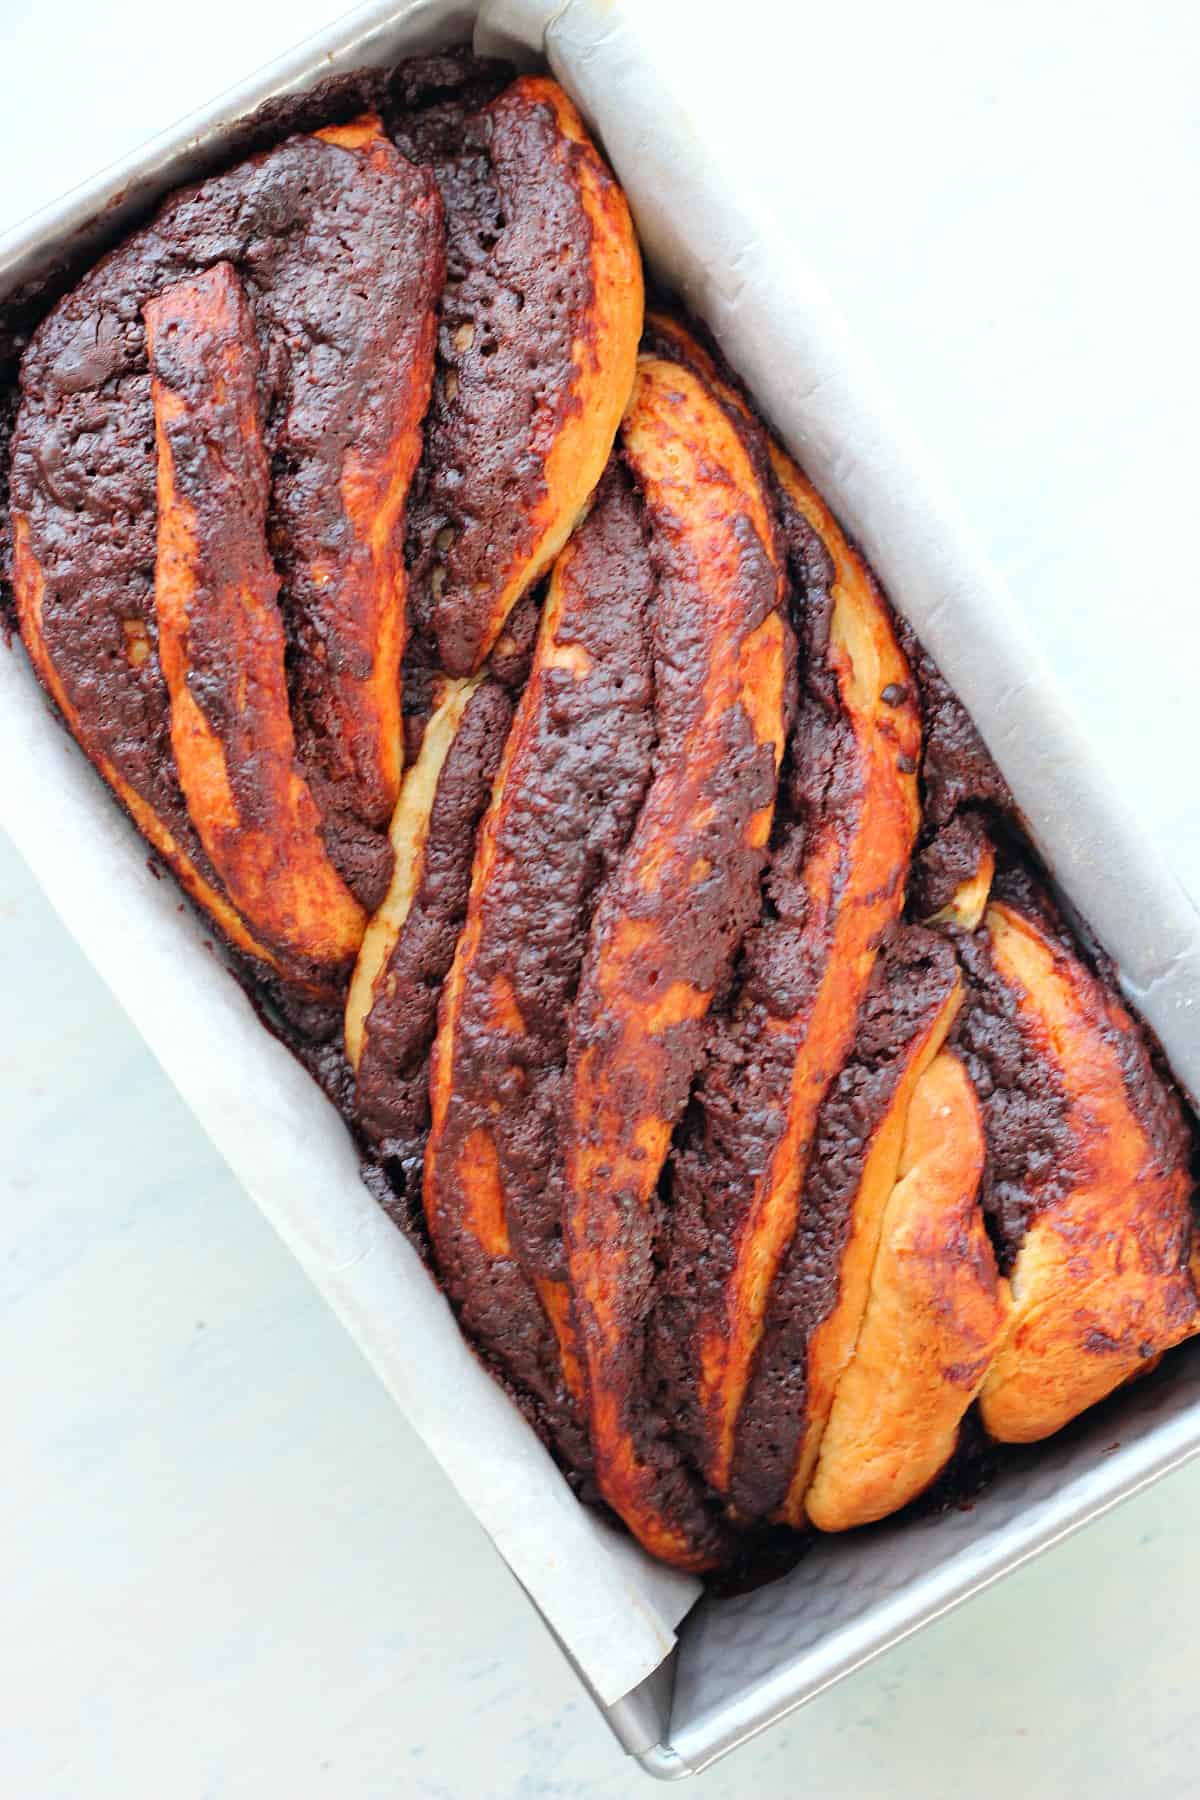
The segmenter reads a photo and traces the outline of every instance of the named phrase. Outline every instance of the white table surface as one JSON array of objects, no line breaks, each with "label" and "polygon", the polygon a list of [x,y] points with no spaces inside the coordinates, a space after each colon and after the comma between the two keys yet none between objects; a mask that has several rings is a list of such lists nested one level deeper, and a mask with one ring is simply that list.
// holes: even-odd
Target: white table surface
[{"label": "white table surface", "polygon": [[[651,1791],[620,1753],[488,1543],[212,1149],[5,844],[0,841],[0,1182],[0,1331],[6,1455],[0,1514],[0,1791],[16,1800],[175,1800],[626,1795]],[[1200,652],[1194,549],[1200,295],[1200,28],[1193,0],[1012,0],[1002,8],[939,0],[787,8],[788,23],[762,56],[748,40],[716,47],[721,10],[686,0],[660,0],[653,14],[714,104],[750,97],[750,118],[779,106],[796,120],[796,157],[763,173],[804,222],[813,257],[951,477],[1076,699],[1117,784],[1128,784],[1194,892],[1200,893],[1200,829],[1191,738]],[[700,1780],[707,1796],[842,1800],[1158,1795],[1194,1792],[1200,1740],[1191,1598],[1200,1588],[1200,1467],[1184,1471],[834,1690]],[[335,14],[327,0],[214,0],[183,10],[139,0],[0,1],[0,224],[15,220]],[[770,0],[744,0],[725,14],[767,28]]]}]

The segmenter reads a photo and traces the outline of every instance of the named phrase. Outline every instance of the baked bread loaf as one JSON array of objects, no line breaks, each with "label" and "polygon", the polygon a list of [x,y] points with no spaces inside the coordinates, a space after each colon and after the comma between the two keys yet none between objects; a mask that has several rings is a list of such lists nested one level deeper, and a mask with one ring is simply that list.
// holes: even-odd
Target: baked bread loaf
[{"label": "baked bread loaf", "polygon": [[33,667],[81,747],[228,949],[232,969],[342,1110],[374,1192],[421,1250],[473,1346],[550,1446],[581,1496],[618,1516],[647,1550],[682,1568],[742,1580],[775,1568],[815,1530],[844,1531],[955,1487],[965,1445],[1027,1443],[1055,1432],[1198,1328],[1190,1120],[1155,1043],[1118,997],[1113,968],[1062,918],[980,735],[827,506],[704,335],[664,298],[646,314],[639,248],[622,191],[561,88],[457,52],[338,82],[262,127],[247,158],[176,196],[58,297],[0,376],[12,608]]}]

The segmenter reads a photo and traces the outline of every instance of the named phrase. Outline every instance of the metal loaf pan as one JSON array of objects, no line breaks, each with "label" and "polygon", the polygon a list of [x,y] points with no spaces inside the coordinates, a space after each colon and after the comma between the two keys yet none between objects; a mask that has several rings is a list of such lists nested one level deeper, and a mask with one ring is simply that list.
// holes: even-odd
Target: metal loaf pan
[{"label": "metal loaf pan", "polygon": [[[626,184],[650,255],[711,324],[782,430],[868,548],[892,590],[962,693],[1015,789],[1065,897],[1084,912],[1119,963],[1127,988],[1158,1030],[1181,1080],[1195,1095],[1200,1074],[1200,930],[1195,911],[1132,823],[1107,802],[1100,776],[1044,679],[1008,691],[1010,729],[1000,729],[978,672],[957,652],[964,620],[983,634],[995,681],[1025,662],[1020,636],[995,617],[995,584],[955,520],[940,513],[925,470],[910,471],[896,504],[922,511],[920,533],[941,561],[940,599],[903,568],[903,520],[873,523],[872,497],[856,442],[828,443],[818,384],[797,380],[795,394],[781,401],[756,366],[754,306],[734,310],[718,267],[726,209],[718,194],[710,220],[702,203],[712,164],[694,154],[670,200],[655,193],[658,171],[639,168],[637,98],[612,78],[624,55],[637,92],[656,95],[657,70],[636,66],[636,36],[621,31],[621,7],[531,0],[483,0],[484,46],[548,52],[552,66],[588,114]],[[1200,1345],[1174,1353],[1157,1373],[1042,1447],[1007,1458],[1000,1478],[970,1509],[887,1524],[844,1540],[824,1539],[791,1575],[744,1597],[702,1600],[680,1626],[678,1648],[654,1675],[603,1711],[624,1747],[659,1779],[677,1779],[701,1768],[920,1627],[1200,1451]],[[460,0],[373,0],[0,241],[0,302],[59,259],[102,247],[168,189],[218,163],[236,125],[266,100],[359,67],[386,65],[406,54],[469,37],[480,8]],[[799,313],[827,370],[847,347],[838,328],[821,344],[823,315],[795,258],[771,261],[768,241],[761,303]],[[1030,717],[1040,725],[1039,790],[1022,764],[1019,739]],[[587,54],[590,10],[604,15],[608,62]],[[1128,918],[1129,881],[1144,900],[1142,937]],[[1054,827],[1064,792],[1072,797],[1072,841]],[[1088,878],[1097,843],[1105,848],[1103,877]],[[669,138],[671,106],[655,114]],[[362,1341],[371,1336],[368,1321],[350,1327]]]}]

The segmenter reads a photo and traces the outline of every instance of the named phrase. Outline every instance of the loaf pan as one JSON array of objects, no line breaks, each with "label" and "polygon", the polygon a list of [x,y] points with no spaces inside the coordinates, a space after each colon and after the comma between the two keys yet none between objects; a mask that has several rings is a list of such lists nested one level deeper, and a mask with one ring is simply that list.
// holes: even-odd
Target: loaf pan
[{"label": "loaf pan", "polygon": [[[812,281],[786,223],[757,212],[753,186],[741,180],[639,39],[635,0],[485,0],[482,8],[452,0],[365,5],[0,241],[0,304],[55,262],[101,249],[170,188],[220,163],[237,125],[266,100],[344,72],[469,37],[527,63],[546,59],[590,119],[626,187],[650,261],[706,319],[782,434],[872,557],[897,605],[913,622],[968,705],[1010,783],[1065,903],[1083,914],[1116,961],[1125,990],[1154,1028],[1188,1094],[1200,1092],[1200,918],[1131,814],[1117,805],[1051,679],[1025,641],[1007,598],[923,461],[865,375],[835,309]],[[623,1745],[651,1775],[668,1781],[694,1773],[928,1622],[1200,1452],[1200,1346],[1193,1346],[1044,1446],[1006,1456],[999,1478],[970,1506],[821,1541],[790,1575],[743,1597],[702,1597],[684,1617],[672,1649],[669,1624],[692,1594],[668,1586],[655,1613],[653,1578],[642,1572],[665,1654],[654,1671],[616,1695],[602,1621],[593,1634],[550,1605],[504,1533],[485,1521]],[[68,879],[69,859],[54,854],[34,822],[41,798],[79,774],[35,736],[13,749],[29,776],[22,797],[0,796],[0,815],[50,897],[220,1145],[221,1076],[200,1044],[192,1056],[163,1052],[136,959],[98,955],[96,932]],[[361,1198],[346,1198],[344,1220],[288,1214],[267,1176],[229,1159],[423,1431],[418,1398],[388,1364],[388,1284],[347,1279],[347,1268],[388,1259]],[[163,903],[143,887],[121,897],[128,943],[163,926]],[[561,1510],[557,1548],[568,1563],[580,1541],[570,1502]],[[86,778],[71,804],[113,810],[108,794]],[[27,667],[4,658],[3,685],[33,683]],[[513,1457],[533,1457],[515,1426]]]}]

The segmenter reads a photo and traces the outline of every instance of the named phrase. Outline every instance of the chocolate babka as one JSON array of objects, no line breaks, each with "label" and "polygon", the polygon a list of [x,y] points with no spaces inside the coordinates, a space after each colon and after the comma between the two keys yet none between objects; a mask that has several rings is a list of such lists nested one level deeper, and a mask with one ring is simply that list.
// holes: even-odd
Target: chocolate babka
[{"label": "chocolate babka", "polygon": [[770,1566],[813,1529],[843,1531],[952,1487],[964,1444],[1031,1442],[1054,1432],[1193,1332],[1191,1125],[1156,1045],[1120,1000],[1110,964],[1064,920],[978,732],[835,518],[709,340],[664,296],[646,312],[639,249],[622,190],[556,83],[454,53],[339,82],[252,127],[244,160],[179,193],[25,326],[11,324],[0,428],[9,495],[7,575],[23,645],[69,731],[222,941],[255,1003],[342,1109],[373,1191],[423,1253],[469,1339],[590,1502],[607,1507],[657,1557],[723,1578]]}]

